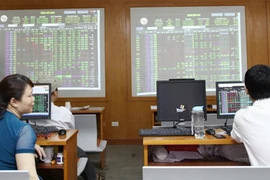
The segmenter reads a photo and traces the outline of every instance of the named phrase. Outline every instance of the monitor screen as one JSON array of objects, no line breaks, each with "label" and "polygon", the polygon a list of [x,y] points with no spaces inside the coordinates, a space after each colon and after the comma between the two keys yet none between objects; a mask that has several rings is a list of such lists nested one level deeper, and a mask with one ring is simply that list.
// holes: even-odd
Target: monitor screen
[{"label": "monitor screen", "polygon": [[51,75],[60,79],[61,85],[59,89],[59,97],[105,97],[105,50],[104,45],[105,39],[104,33],[105,29],[104,18],[104,8],[75,8],[73,9],[34,9],[12,10],[0,10],[0,77],[4,77],[8,75],[16,73],[23,74],[30,78],[33,82],[46,75]]},{"label": "monitor screen", "polygon": [[215,82],[219,80],[222,81],[242,81],[247,68],[246,33],[245,16],[245,6],[192,6],[188,7],[131,7],[130,12],[131,46],[131,72],[132,96],[136,97],[147,96],[156,96],[156,80],[166,80],[170,78],[193,78],[206,81],[206,91],[207,95],[215,95]]},{"label": "monitor screen", "polygon": [[217,111],[217,118],[219,119],[223,119],[234,118],[235,113],[240,109],[244,108],[248,106],[252,105],[252,101],[249,96],[246,92],[245,90],[245,86],[244,82],[235,82],[230,81],[226,82],[216,82],[216,91]]},{"label": "monitor screen", "polygon": [[32,93],[35,98],[35,103],[33,109],[33,110],[31,113],[23,114],[21,118],[21,120],[26,120],[45,119],[50,119],[51,117],[51,84],[49,83],[36,83],[35,85],[34,83],[33,91]]},{"label": "monitor screen", "polygon": [[185,80],[181,81],[180,80],[176,81],[157,81],[157,121],[191,121],[191,111],[194,106],[204,106],[205,120],[206,118],[206,99],[205,80]]}]

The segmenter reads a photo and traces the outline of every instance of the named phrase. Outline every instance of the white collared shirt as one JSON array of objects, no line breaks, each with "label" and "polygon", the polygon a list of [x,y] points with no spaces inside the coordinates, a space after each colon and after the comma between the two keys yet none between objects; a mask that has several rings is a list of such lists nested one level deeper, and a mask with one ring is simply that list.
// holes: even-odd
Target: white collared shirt
[{"label": "white collared shirt", "polygon": [[251,165],[256,166],[270,166],[270,154],[269,156],[270,148],[270,98],[266,99],[258,100],[253,103],[253,105],[241,110],[237,111],[237,112],[234,118],[233,129],[231,132],[231,137],[238,142],[244,144],[248,154]]}]

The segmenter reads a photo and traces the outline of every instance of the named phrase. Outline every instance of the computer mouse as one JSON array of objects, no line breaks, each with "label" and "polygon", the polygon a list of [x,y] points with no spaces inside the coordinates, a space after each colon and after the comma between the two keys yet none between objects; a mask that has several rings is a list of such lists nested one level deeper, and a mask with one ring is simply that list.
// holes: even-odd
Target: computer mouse
[{"label": "computer mouse", "polygon": [[206,132],[206,134],[215,135],[215,130],[213,129],[208,129],[204,132]]},{"label": "computer mouse", "polygon": [[60,129],[58,132],[59,135],[61,136],[66,135],[66,130],[64,129]]}]

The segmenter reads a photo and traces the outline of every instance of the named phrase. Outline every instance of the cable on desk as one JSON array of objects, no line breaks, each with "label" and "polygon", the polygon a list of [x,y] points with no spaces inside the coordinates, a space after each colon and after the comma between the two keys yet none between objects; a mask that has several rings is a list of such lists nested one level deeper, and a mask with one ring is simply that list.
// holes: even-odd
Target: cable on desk
[{"label": "cable on desk", "polygon": [[[177,125],[186,121],[181,121],[181,120],[177,122],[173,125],[173,128],[177,128]],[[174,122],[175,122],[175,121],[174,120]]]},{"label": "cable on desk", "polygon": [[226,128],[227,124],[228,118],[226,118],[224,125]]}]

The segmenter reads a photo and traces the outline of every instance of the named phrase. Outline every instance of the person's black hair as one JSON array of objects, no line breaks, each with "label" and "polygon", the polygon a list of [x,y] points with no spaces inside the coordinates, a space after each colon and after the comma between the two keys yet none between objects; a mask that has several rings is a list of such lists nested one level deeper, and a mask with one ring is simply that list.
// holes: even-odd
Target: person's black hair
[{"label": "person's black hair", "polygon": [[270,70],[269,66],[261,64],[258,64],[248,69],[245,75],[245,85],[251,98],[254,100],[258,100],[268,98],[270,97]]},{"label": "person's black hair", "polygon": [[29,85],[32,87],[34,86],[33,82],[27,77],[23,75],[19,74],[14,74],[7,76],[1,80],[0,85],[0,119],[2,119],[3,115],[3,114],[7,108],[8,105],[11,99],[14,98],[20,101],[28,84]]}]

